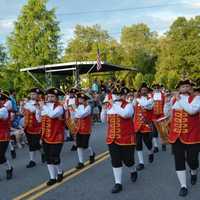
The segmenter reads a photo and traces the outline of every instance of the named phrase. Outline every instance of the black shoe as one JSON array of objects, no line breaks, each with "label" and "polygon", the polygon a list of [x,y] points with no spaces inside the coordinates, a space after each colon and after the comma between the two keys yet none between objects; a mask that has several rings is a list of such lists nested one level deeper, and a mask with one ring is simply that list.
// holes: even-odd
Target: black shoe
[{"label": "black shoe", "polygon": [[95,155],[94,151],[92,156],[90,156],[89,163],[91,164],[95,162],[95,158],[96,154]]},{"label": "black shoe", "polygon": [[12,169],[6,170],[6,179],[8,180],[12,179],[13,171],[13,167],[10,168]]},{"label": "black shoe", "polygon": [[154,153],[158,153],[159,151],[158,147],[155,147],[154,149]]},{"label": "black shoe", "polygon": [[56,183],[57,183],[56,179],[50,179],[46,184],[47,186],[51,186],[55,184]]},{"label": "black shoe", "polygon": [[184,197],[187,196],[188,192],[188,189],[186,187],[182,187],[179,192],[179,196],[180,196]]},{"label": "black shoe", "polygon": [[132,182],[136,182],[136,181],[138,177],[138,175],[137,171],[133,172],[131,174],[131,180]]},{"label": "black shoe", "polygon": [[71,148],[71,151],[77,151],[77,146],[73,145]]},{"label": "black shoe", "polygon": [[84,168],[84,163],[80,163],[80,161],[76,167],[76,169],[80,169]]},{"label": "black shoe", "polygon": [[45,163],[46,161],[46,157],[44,153],[41,153],[41,159],[42,163]]},{"label": "black shoe", "polygon": [[144,164],[141,163],[137,165],[137,171],[140,171],[144,169]]},{"label": "black shoe", "polygon": [[191,172],[190,170],[191,180],[191,185],[195,185],[197,181],[197,174],[193,175],[192,176]]},{"label": "black shoe", "polygon": [[120,193],[118,192],[122,191],[122,185],[117,183],[118,184],[115,184],[111,192],[114,193]]},{"label": "black shoe", "polygon": [[166,151],[166,144],[162,144],[162,151]]},{"label": "black shoe", "polygon": [[12,159],[15,159],[16,157],[16,151],[14,150],[12,150],[10,151]]},{"label": "black shoe", "polygon": [[57,178],[57,182],[61,182],[63,179],[63,173],[59,174],[58,174]]},{"label": "black shoe", "polygon": [[34,161],[30,161],[28,165],[26,165],[26,168],[32,168],[36,166],[36,163]]},{"label": "black shoe", "polygon": [[150,164],[151,163],[154,161],[154,154],[150,154],[148,159]]}]

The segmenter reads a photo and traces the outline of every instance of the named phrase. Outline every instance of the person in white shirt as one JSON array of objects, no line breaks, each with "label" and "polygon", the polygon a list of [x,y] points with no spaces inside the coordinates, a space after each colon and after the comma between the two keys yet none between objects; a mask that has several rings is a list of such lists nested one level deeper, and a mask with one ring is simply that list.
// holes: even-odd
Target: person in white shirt
[{"label": "person in white shirt", "polygon": [[5,106],[4,107],[6,100],[7,102],[8,97],[7,95],[1,92],[0,93],[0,164],[5,165],[6,169],[6,176],[7,180],[11,179],[13,174],[13,168],[10,163],[8,159],[7,159],[5,155],[9,144],[10,138],[10,123],[9,112]]},{"label": "person in white shirt", "polygon": [[[76,95],[79,91],[79,89],[74,87],[69,90],[69,95],[68,93],[65,97],[64,105],[66,120],[68,119],[66,118],[72,118],[72,116],[71,116],[78,104],[76,103],[78,103]],[[69,127],[67,127],[68,129],[68,134],[67,141],[73,141],[73,144],[70,150],[72,151],[76,151],[77,150],[76,141],[75,135],[72,133],[71,132],[71,131]]]},{"label": "person in white shirt", "polygon": [[26,102],[23,109],[24,117],[24,130],[27,138],[29,149],[29,159],[30,157],[29,163],[25,166],[28,168],[32,168],[36,166],[35,155],[37,151],[40,151],[41,155],[41,158],[42,162],[45,162],[45,156],[42,150],[40,142],[41,136],[41,121],[39,113],[39,95],[43,95],[45,93],[39,88],[33,88],[29,90],[29,94],[30,100]]},{"label": "person in white shirt", "polygon": [[200,124],[199,126],[200,120],[200,96],[196,96],[191,94],[193,83],[189,80],[181,80],[177,86],[178,91],[171,100],[171,102],[166,102],[166,107],[171,105],[170,116],[171,116],[170,129],[168,136],[168,140],[172,147],[174,158],[175,167],[178,179],[181,187],[179,192],[179,196],[187,196],[188,192],[186,181],[186,161],[190,169],[190,180],[192,185],[195,185],[197,181],[197,173],[199,166],[199,162],[198,158],[200,146]]},{"label": "person in white shirt", "polygon": [[40,104],[41,115],[42,125],[42,135],[43,147],[45,154],[48,169],[50,177],[49,181],[47,182],[47,186],[50,186],[54,184],[63,180],[63,171],[61,165],[61,160],[60,155],[64,141],[64,131],[65,127],[64,116],[64,109],[62,105],[59,101],[59,96],[64,96],[64,92],[56,88],[49,88],[46,92],[47,98],[47,102]]},{"label": "person in white shirt", "polygon": [[107,133],[106,142],[108,146],[112,165],[115,182],[115,184],[111,192],[116,194],[122,190],[122,172],[123,164],[128,167],[130,173],[130,177],[132,182],[136,182],[137,178],[137,171],[135,165],[134,153],[135,145],[135,135],[133,127],[133,121],[132,119],[134,111],[133,105],[129,102],[127,102],[126,98],[129,91],[129,88],[121,88],[120,95],[120,99],[115,95],[117,94],[112,94],[112,99],[111,97],[109,101],[108,95],[106,96],[104,101],[104,105],[101,112],[101,118],[102,122],[106,122],[107,126]]},{"label": "person in white shirt", "polygon": [[138,170],[143,170],[144,168],[143,148],[143,141],[146,146],[148,150],[148,157],[149,163],[152,163],[154,159],[153,149],[152,138],[152,133],[153,129],[152,122],[152,118],[153,100],[152,96],[149,92],[149,89],[146,83],[143,83],[138,92],[138,97],[136,98],[134,119],[134,128],[136,132],[136,149],[138,154],[139,162],[138,166],[137,167]]},{"label": "person in white shirt", "polygon": [[88,103],[88,100],[91,98],[88,93],[81,92],[77,94],[78,100],[78,106],[75,110],[73,114],[73,116],[77,122],[77,126],[76,143],[77,147],[78,159],[79,161],[77,166],[75,167],[78,169],[80,169],[84,167],[84,160],[83,153],[84,155],[84,150],[88,149],[89,150],[90,160],[90,164],[94,163],[95,161],[95,153],[91,146],[89,144],[89,140],[91,135],[92,129],[92,124],[91,107]]}]

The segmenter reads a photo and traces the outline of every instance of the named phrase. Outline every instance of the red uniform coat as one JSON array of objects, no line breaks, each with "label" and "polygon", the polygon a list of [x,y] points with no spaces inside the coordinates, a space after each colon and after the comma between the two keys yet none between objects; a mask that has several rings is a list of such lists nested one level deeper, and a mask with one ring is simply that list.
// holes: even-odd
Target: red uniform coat
[{"label": "red uniform coat", "polygon": [[[63,143],[64,141],[64,129],[65,127],[64,118],[63,116],[58,118],[49,118],[51,117],[44,115],[46,116],[42,116],[42,139],[47,143],[54,144]],[[58,105],[60,104],[55,104],[54,106],[54,110]]]},{"label": "red uniform coat", "polygon": [[152,126],[151,128],[150,123],[152,123],[152,110],[143,109],[138,103],[136,103],[135,108],[134,120],[133,118],[135,132],[146,133],[152,132]]},{"label": "red uniform coat", "polygon": [[24,129],[26,133],[31,134],[41,134],[41,123],[40,123],[36,120],[35,113],[32,112],[27,109],[24,109]]},{"label": "red uniform coat", "polygon": [[[181,142],[185,144],[193,144],[200,143],[200,126],[199,113],[197,113],[193,115],[188,114],[187,112],[182,109],[177,110],[173,109],[172,112],[172,117],[171,121],[170,130],[168,137],[169,144],[170,143],[175,143],[177,139],[180,139]],[[193,102],[194,97],[189,97],[188,102],[191,103]],[[172,102],[175,103],[175,102],[176,101]]]},{"label": "red uniform coat", "polygon": [[[120,116],[116,114],[108,114],[108,121],[107,136],[106,143],[109,144],[113,143],[113,142],[119,145],[134,145],[136,142],[135,135],[132,118],[123,118]],[[126,103],[121,105],[124,107],[128,104]]]}]

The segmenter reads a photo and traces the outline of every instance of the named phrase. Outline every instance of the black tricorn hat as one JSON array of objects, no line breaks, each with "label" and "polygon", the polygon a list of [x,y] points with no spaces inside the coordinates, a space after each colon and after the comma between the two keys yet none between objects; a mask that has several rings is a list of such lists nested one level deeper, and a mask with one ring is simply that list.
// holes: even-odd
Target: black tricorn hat
[{"label": "black tricorn hat", "polygon": [[149,91],[149,88],[147,84],[148,83],[143,82],[140,87],[139,90],[139,91],[143,88],[147,88]]},{"label": "black tricorn hat", "polygon": [[195,85],[191,80],[187,79],[185,80],[180,80],[176,86],[176,90],[177,89],[182,85],[188,85],[195,86]]},{"label": "black tricorn hat", "polygon": [[113,87],[111,90],[112,94],[119,95],[120,94],[120,90],[119,87]]},{"label": "black tricorn hat", "polygon": [[6,95],[8,99],[10,94],[7,90],[5,90],[1,89],[0,92],[1,93],[5,95],[5,97]]},{"label": "black tricorn hat", "polygon": [[126,87],[122,87],[120,90],[120,95],[126,95],[131,91]]},{"label": "black tricorn hat", "polygon": [[79,98],[83,98],[83,99],[87,100],[91,99],[91,96],[87,93],[82,91],[82,92],[77,93],[77,97]]},{"label": "black tricorn hat", "polygon": [[161,88],[161,85],[157,83],[154,83],[152,86],[152,88]]},{"label": "black tricorn hat", "polygon": [[46,90],[45,94],[53,94],[57,96],[64,96],[65,95],[64,92],[57,88],[53,87],[54,88],[50,88]]},{"label": "black tricorn hat", "polygon": [[30,88],[29,93],[33,93],[32,92],[39,94],[38,95],[42,94],[43,95],[44,94],[43,90],[42,90],[39,88],[36,87],[31,89]]},{"label": "black tricorn hat", "polygon": [[0,100],[10,99],[9,98],[9,92],[5,90],[1,89],[0,92]]},{"label": "black tricorn hat", "polygon": [[79,92],[79,89],[74,87],[70,89],[69,92],[70,93],[74,93],[75,94]]}]

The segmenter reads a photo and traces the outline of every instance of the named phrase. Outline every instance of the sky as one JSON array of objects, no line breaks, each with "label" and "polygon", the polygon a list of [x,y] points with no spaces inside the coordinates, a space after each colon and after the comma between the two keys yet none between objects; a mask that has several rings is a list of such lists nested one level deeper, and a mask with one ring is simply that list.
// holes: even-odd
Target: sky
[{"label": "sky", "polygon": [[[107,30],[110,35],[118,40],[120,37],[120,32],[123,27],[139,23],[146,23],[151,29],[151,31],[156,31],[160,35],[164,34],[169,28],[172,22],[179,16],[184,16],[188,19],[197,15],[200,15],[200,0],[48,0],[47,9],[56,8],[56,14],[57,18],[60,23],[61,33],[61,38],[64,46],[66,46],[68,41],[73,37],[73,31],[76,24],[89,25],[100,24],[103,29]],[[0,0],[0,43],[6,44],[6,39],[14,27],[13,22],[16,21],[22,7],[26,4],[27,0]],[[121,9],[120,11],[104,12],[94,12],[96,11],[115,10],[117,9]]]}]

